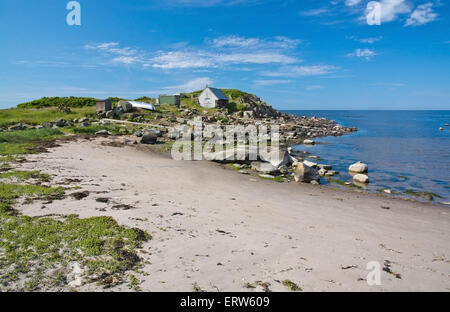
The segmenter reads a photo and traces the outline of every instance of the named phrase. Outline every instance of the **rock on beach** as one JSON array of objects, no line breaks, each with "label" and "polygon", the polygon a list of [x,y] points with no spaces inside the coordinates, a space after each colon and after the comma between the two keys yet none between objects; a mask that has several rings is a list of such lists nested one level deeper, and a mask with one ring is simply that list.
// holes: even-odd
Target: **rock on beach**
[{"label": "rock on beach", "polygon": [[263,162],[253,162],[252,161],[251,166],[252,169],[265,174],[274,174],[278,172],[278,168],[269,163]]},{"label": "rock on beach", "polygon": [[315,168],[310,167],[303,163],[299,163],[294,170],[294,178],[296,182],[301,182],[310,183],[313,181],[320,182],[320,176],[318,170]]},{"label": "rock on beach", "polygon": [[158,138],[156,134],[150,132],[146,132],[143,136],[141,140],[141,144],[156,144],[157,142],[157,138]]}]

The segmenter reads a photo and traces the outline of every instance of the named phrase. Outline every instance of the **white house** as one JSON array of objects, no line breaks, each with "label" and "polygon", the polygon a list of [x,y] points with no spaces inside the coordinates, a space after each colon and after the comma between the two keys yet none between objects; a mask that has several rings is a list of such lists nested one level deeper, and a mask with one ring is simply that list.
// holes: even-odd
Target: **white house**
[{"label": "white house", "polygon": [[210,108],[221,107],[226,106],[228,103],[228,99],[224,93],[219,89],[215,88],[211,88],[207,86],[200,95],[198,99],[201,106],[206,108]]}]

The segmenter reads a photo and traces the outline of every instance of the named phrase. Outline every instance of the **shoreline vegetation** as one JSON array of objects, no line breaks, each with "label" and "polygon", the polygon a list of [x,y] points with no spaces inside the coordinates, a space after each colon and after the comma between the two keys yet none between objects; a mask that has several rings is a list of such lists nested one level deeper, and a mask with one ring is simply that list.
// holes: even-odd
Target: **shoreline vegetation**
[{"label": "shoreline vegetation", "polygon": [[[223,90],[231,102],[227,108],[205,109],[199,106],[196,100],[200,92],[194,92],[183,96],[180,107],[165,105],[158,106],[155,112],[131,109],[120,105],[120,98],[111,98],[115,107],[106,120],[106,113],[98,115],[95,110],[95,100],[90,98],[45,98],[20,105],[16,108],[0,111],[0,291],[39,291],[107,289],[140,291],[145,286],[140,279],[145,279],[149,273],[145,268],[150,265],[148,246],[152,244],[155,228],[142,229],[138,226],[148,221],[148,216],[134,217],[128,216],[126,223],[121,215],[135,209],[134,204],[124,203],[101,194],[102,181],[109,173],[90,178],[98,181],[93,190],[86,190],[87,184],[77,176],[69,176],[66,167],[72,165],[82,144],[90,144],[78,154],[82,162],[85,152],[94,160],[95,154],[93,144],[99,148],[99,153],[106,157],[103,151],[111,149],[130,153],[129,149],[154,152],[167,156],[179,134],[169,130],[175,125],[186,125],[198,115],[207,123],[223,127],[228,124],[248,124],[280,125],[281,143],[284,153],[282,159],[261,159],[255,162],[245,161],[220,162],[220,166],[237,172],[235,179],[245,178],[253,182],[294,184],[294,181],[318,184],[322,181],[360,192],[364,191],[364,183],[340,180],[329,164],[319,164],[320,158],[302,151],[292,150],[289,146],[315,143],[314,138],[356,132],[356,128],[346,128],[326,119],[299,117],[280,113],[254,95],[236,90]],[[106,208],[96,208],[88,214],[75,208],[75,213],[61,209],[61,205],[80,202],[90,198],[93,191],[99,194],[93,204],[111,206],[114,213],[104,213]],[[378,192],[389,200],[393,197],[425,200],[431,202],[441,196],[429,192],[410,190],[402,194],[383,189]],[[63,163],[55,170],[45,159],[46,152],[56,150],[62,154],[55,160]],[[283,278],[279,290],[303,291],[300,283]],[[244,288],[252,290],[263,284],[263,289],[269,289],[269,282],[247,281]],[[155,99],[145,97],[136,100],[155,104]],[[173,230],[160,226],[156,234]],[[229,231],[217,230],[220,235],[233,236]],[[187,211],[176,211],[170,216],[185,215]],[[196,281],[191,281],[194,289],[199,286]],[[62,152],[66,147],[74,153]],[[126,189],[126,184],[121,186],[115,189]],[[183,164],[184,170],[191,171]]]}]

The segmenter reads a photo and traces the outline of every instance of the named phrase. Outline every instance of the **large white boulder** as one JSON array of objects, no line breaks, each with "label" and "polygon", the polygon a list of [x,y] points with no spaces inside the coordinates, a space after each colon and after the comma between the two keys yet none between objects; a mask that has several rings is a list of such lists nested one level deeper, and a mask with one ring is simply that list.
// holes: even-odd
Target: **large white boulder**
[{"label": "large white boulder", "polygon": [[368,171],[368,165],[363,163],[359,161],[360,162],[358,162],[354,164],[349,167],[349,171],[355,173],[367,173]]},{"label": "large white boulder", "polygon": [[279,168],[279,167],[291,164],[295,161],[294,160],[289,154],[287,151],[283,151],[278,154],[276,153],[260,153],[259,156],[263,161],[268,162],[274,166],[274,167]]},{"label": "large white boulder", "polygon": [[354,182],[364,183],[365,184],[369,183],[369,177],[367,175],[363,174],[356,174],[353,178]]},{"label": "large white boulder", "polygon": [[318,167],[317,166],[317,163],[309,161],[310,160],[304,160],[303,163],[304,164],[309,167],[314,168]]}]

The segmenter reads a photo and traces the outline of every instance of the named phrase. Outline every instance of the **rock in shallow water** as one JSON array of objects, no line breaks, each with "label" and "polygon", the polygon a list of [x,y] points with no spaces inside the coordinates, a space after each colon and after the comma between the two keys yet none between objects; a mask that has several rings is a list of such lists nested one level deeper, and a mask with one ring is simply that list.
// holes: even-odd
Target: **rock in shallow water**
[{"label": "rock in shallow water", "polygon": [[359,161],[359,162],[356,163],[350,166],[349,169],[350,172],[359,173],[367,173],[368,171],[368,165],[363,163]]},{"label": "rock in shallow water", "polygon": [[353,179],[355,182],[364,183],[364,184],[369,183],[369,177],[367,175],[363,174],[358,174],[354,176],[353,175]]}]

